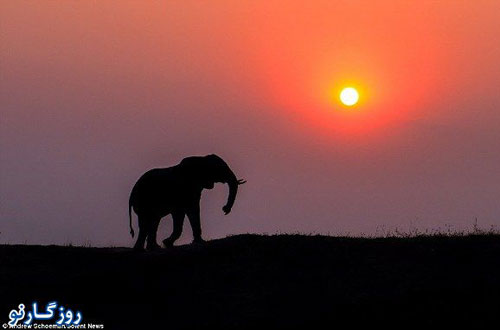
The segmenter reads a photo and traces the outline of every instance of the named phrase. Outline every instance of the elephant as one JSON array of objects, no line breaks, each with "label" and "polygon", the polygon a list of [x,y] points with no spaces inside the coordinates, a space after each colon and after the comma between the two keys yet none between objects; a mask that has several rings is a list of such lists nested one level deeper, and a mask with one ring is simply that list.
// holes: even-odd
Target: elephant
[{"label": "elephant", "polygon": [[233,172],[224,160],[215,154],[205,156],[193,156],[185,158],[178,164],[172,167],[151,169],[142,175],[135,184],[131,192],[129,200],[129,218],[130,234],[134,238],[134,231],[132,227],[132,208],[138,217],[139,233],[134,249],[140,251],[144,249],[144,244],[147,239],[146,249],[151,250],[160,248],[156,241],[156,235],[160,219],[171,214],[173,219],[173,233],[162,242],[165,247],[172,247],[174,243],[181,235],[185,214],[188,218],[192,229],[194,243],[203,243],[200,221],[200,202],[202,189],[212,189],[215,183],[227,183],[229,187],[227,202],[222,209],[226,215],[231,212],[238,190],[238,186],[247,182],[243,180],[238,180]]}]

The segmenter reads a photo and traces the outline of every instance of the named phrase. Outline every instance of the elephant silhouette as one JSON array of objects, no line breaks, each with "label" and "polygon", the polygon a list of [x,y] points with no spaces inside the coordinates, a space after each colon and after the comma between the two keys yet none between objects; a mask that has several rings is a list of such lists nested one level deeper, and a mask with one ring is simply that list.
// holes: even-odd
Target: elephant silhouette
[{"label": "elephant silhouette", "polygon": [[247,181],[238,180],[233,172],[224,160],[215,154],[205,156],[194,156],[185,158],[178,164],[173,167],[152,169],[143,174],[134,185],[129,198],[129,218],[130,234],[134,238],[134,231],[132,227],[132,207],[138,218],[139,234],[133,249],[144,250],[144,244],[147,238],[147,249],[152,250],[160,248],[156,241],[156,235],[159,223],[164,216],[171,214],[173,219],[173,233],[162,242],[165,247],[171,247],[181,235],[185,214],[188,218],[193,232],[193,243],[203,242],[200,221],[200,205],[201,193],[203,189],[212,189],[217,182],[229,184],[229,192],[227,202],[222,209],[226,215],[232,210],[239,186]]}]

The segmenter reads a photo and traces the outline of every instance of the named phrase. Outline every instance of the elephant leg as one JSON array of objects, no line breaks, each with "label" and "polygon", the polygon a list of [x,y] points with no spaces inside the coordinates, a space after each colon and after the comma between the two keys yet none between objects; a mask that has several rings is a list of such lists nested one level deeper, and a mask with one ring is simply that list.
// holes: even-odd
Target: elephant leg
[{"label": "elephant leg", "polygon": [[145,216],[143,215],[139,215],[138,217],[139,229],[139,234],[136,242],[134,246],[134,250],[140,251],[144,250],[144,245],[146,238],[148,235],[148,233],[150,225],[150,217]]},{"label": "elephant leg", "polygon": [[193,242],[196,243],[200,243],[204,241],[202,238],[201,233],[202,235],[200,220],[200,209],[199,204],[196,205],[190,208],[186,211],[192,229],[193,237]]},{"label": "elephant leg", "polygon": [[160,248],[156,241],[157,234],[157,230],[161,219],[160,217],[154,217],[156,218],[151,218],[150,225],[148,229],[147,242],[147,249],[150,250],[155,250]]},{"label": "elephant leg", "polygon": [[182,212],[178,211],[179,212],[172,212],[173,224],[173,231],[171,235],[167,239],[163,240],[163,245],[167,248],[172,247],[175,241],[181,236],[185,214],[186,213]]}]

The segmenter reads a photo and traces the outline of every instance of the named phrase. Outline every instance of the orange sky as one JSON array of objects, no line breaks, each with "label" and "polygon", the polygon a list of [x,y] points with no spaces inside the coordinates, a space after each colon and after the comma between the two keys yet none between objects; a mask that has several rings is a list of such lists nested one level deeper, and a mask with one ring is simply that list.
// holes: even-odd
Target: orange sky
[{"label": "orange sky", "polygon": [[[498,19],[499,5],[497,1],[430,1],[417,2],[387,1],[313,1],[306,5],[301,1],[217,1],[210,3],[195,1],[165,4],[148,4],[124,1],[119,7],[115,2],[105,1],[98,5],[54,2],[28,3],[22,2],[4,4],[4,60],[33,65],[55,66],[59,70],[68,69],[93,78],[100,72],[103,80],[126,79],[132,77],[154,80],[159,83],[187,79],[213,81],[218,84],[229,85],[253,100],[255,96],[286,108],[281,115],[295,117],[306,125],[319,126],[330,132],[345,128],[363,134],[378,126],[432,115],[416,108],[451,97],[450,90],[465,87],[471,92],[482,92],[476,89],[494,89],[491,84],[497,73],[498,37],[492,31],[499,27]],[[355,111],[338,111],[338,103],[332,100],[332,92],[345,84],[357,85],[364,90],[361,106]]]},{"label": "orange sky", "polygon": [[[5,1],[0,4],[0,136],[2,195],[10,195],[2,219],[13,222],[2,231],[13,240],[25,239],[31,224],[41,217],[51,218],[43,237],[46,241],[67,238],[51,236],[50,226],[63,226],[67,218],[82,213],[90,225],[73,224],[92,237],[93,216],[110,220],[109,229],[97,242],[113,241],[113,229],[122,226],[121,210],[130,186],[138,175],[149,167],[173,165],[185,155],[217,152],[251,181],[231,226],[218,222],[208,229],[215,236],[241,231],[305,230],[322,232],[342,230],[373,232],[378,225],[405,226],[408,218],[426,218],[422,226],[440,226],[444,218],[459,226],[479,215],[489,224],[496,224],[496,210],[491,199],[498,191],[500,176],[492,172],[500,159],[495,142],[500,131],[500,2],[495,0],[392,1],[212,1],[155,2],[123,1],[76,2],[64,1]],[[336,98],[340,87],[352,85],[361,91],[360,103],[352,109],[343,108]],[[77,201],[80,193],[101,190],[103,195]],[[75,242],[80,239],[69,224],[64,232]],[[60,213],[45,207],[66,200]],[[217,218],[216,208],[207,207],[208,217]],[[215,193],[216,205],[224,194],[223,190]],[[463,185],[473,186],[472,191],[460,191]],[[48,191],[40,201],[36,197],[40,191]],[[253,214],[256,205],[263,206],[261,213]],[[110,168],[122,168],[121,172],[110,174]],[[450,197],[450,188],[459,195]],[[314,219],[303,223],[312,214]]]}]

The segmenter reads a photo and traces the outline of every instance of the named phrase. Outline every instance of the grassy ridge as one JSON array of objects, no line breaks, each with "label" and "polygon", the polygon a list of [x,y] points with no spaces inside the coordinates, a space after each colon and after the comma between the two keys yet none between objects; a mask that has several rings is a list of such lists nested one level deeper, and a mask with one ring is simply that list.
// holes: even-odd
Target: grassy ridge
[{"label": "grassy ridge", "polygon": [[34,300],[44,303],[54,300],[81,311],[86,322],[103,323],[107,329],[124,329],[199,328],[205,326],[259,328],[263,325],[278,328],[330,325],[394,325],[398,326],[423,325],[480,325],[500,322],[500,235],[437,236],[404,238],[340,238],[320,236],[283,235],[274,236],[240,235],[208,242],[202,245],[188,245],[155,252],[138,253],[126,248],[94,248],[11,245],[0,246],[0,324],[8,321],[8,312],[22,302],[28,305]]}]

